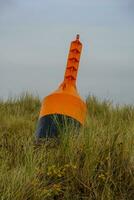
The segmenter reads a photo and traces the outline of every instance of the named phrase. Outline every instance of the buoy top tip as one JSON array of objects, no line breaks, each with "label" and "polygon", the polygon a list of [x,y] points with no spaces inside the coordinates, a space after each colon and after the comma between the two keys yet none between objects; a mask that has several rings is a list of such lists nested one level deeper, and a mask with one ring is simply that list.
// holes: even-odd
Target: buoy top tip
[{"label": "buoy top tip", "polygon": [[76,40],[79,40],[80,36],[78,33],[76,36]]}]

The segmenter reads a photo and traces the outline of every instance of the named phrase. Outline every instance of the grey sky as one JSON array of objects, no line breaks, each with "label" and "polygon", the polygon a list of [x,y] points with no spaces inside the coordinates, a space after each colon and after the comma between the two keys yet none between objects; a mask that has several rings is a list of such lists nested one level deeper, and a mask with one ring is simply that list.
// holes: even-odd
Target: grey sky
[{"label": "grey sky", "polygon": [[77,33],[80,34],[83,45],[83,49],[78,78],[78,88],[80,93],[84,98],[89,94],[93,94],[98,97],[103,98],[108,98],[112,100],[116,103],[134,103],[134,95],[133,91],[134,85],[134,26],[134,5],[133,0],[82,0],[25,0],[0,0],[0,97],[5,98],[11,95],[17,95],[24,91],[28,91],[39,94],[41,98],[57,88],[63,77],[70,43]]}]

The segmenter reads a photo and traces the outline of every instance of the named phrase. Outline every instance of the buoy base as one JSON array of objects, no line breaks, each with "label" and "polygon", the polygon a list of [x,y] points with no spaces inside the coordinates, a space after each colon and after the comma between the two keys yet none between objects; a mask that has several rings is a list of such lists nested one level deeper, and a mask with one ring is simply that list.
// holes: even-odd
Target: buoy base
[{"label": "buoy base", "polygon": [[51,115],[46,115],[42,117],[40,117],[38,123],[36,133],[36,137],[37,139],[42,138],[50,138],[57,137],[59,132],[62,129],[60,128],[66,127],[66,125],[75,127],[79,129],[81,126],[80,122],[68,116],[67,116],[60,114],[49,114]]}]

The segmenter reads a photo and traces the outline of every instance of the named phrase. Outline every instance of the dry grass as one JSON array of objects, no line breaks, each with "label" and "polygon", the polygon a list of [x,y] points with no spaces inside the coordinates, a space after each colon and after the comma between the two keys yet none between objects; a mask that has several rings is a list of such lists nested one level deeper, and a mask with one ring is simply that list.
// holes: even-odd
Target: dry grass
[{"label": "dry grass", "polygon": [[57,143],[53,140],[43,143],[39,146],[34,145],[34,134],[40,106],[40,102],[38,98],[26,94],[16,99],[10,99],[5,102],[1,100],[0,103],[0,199],[3,200],[75,200],[134,200],[134,108],[131,106],[114,107],[108,102],[101,102],[93,97],[87,98],[88,112],[89,110],[85,127],[81,129],[79,134],[73,129],[66,129],[61,131],[60,136],[60,143]]}]

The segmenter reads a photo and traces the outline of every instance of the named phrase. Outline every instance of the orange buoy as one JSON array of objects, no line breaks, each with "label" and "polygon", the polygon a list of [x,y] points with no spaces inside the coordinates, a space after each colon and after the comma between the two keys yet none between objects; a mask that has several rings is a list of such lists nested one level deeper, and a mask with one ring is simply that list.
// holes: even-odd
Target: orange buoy
[{"label": "orange buoy", "polygon": [[82,49],[82,44],[79,39],[79,35],[77,35],[75,40],[71,42],[70,49],[68,57],[66,69],[63,82],[60,85],[58,89],[51,94],[45,97],[42,103],[38,123],[36,134],[37,138],[46,137],[55,137],[57,134],[57,129],[55,121],[56,118],[62,124],[65,118],[70,122],[75,122],[76,126],[79,125],[83,125],[85,121],[86,113],[86,103],[82,100],[77,91],[76,84],[77,75],[78,71],[80,58]]}]

